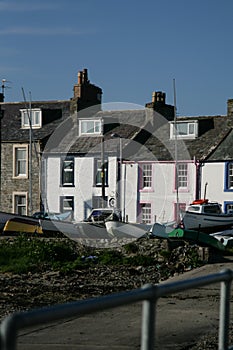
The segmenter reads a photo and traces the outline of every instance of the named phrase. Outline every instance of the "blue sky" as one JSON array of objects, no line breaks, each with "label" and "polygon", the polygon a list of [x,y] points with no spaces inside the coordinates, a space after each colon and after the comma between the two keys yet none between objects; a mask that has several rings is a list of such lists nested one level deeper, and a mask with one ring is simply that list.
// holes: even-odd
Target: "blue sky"
[{"label": "blue sky", "polygon": [[22,87],[27,97],[31,94],[32,100],[70,99],[73,94],[73,86],[77,81],[77,72],[87,67],[90,81],[103,89],[103,102],[125,102],[143,105],[151,101],[152,91],[165,91],[168,103],[173,105],[173,80],[175,78],[178,115],[224,115],[227,111],[227,100],[233,98],[233,79],[232,75],[233,61],[233,0],[194,0],[81,0],[21,0],[0,0],[0,50],[1,54],[0,67],[0,79],[6,79],[5,101],[23,101]]}]

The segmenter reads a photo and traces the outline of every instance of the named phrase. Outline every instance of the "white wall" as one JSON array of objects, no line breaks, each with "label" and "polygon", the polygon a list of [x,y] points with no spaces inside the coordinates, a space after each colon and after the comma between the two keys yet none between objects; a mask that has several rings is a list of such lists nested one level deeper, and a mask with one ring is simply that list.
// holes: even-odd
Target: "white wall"
[{"label": "white wall", "polygon": [[233,193],[231,192],[224,192],[224,185],[225,167],[225,163],[223,162],[216,163],[218,162],[214,163],[206,163],[202,168],[202,195],[204,195],[204,189],[205,183],[208,183],[206,193],[206,198],[210,200],[211,201],[217,201],[223,205],[225,200],[226,201],[233,201]]},{"label": "white wall", "polygon": [[[105,194],[109,199],[115,197],[121,198],[122,215],[127,216],[129,222],[139,222],[138,211],[140,203],[150,202],[152,207],[152,223],[155,217],[157,221],[164,222],[174,220],[174,205],[176,201],[176,193],[174,185],[174,163],[165,163],[153,162],[153,186],[152,191],[139,191],[139,174],[138,163],[123,163],[121,173],[122,181],[117,184],[117,164],[115,156],[109,158],[108,187],[105,188]],[[47,165],[47,200],[49,211],[60,211],[60,196],[74,196],[74,219],[80,221],[88,216],[92,207],[92,200],[93,196],[102,196],[102,187],[94,187],[94,158],[90,157],[79,158],[75,158],[75,182],[74,187],[60,187],[60,159],[55,157],[49,157]],[[179,191],[179,202],[188,204],[195,198],[196,170],[194,163],[189,163],[189,182],[187,191]],[[203,173],[203,179],[209,174]],[[213,174],[213,169],[209,171]]]}]

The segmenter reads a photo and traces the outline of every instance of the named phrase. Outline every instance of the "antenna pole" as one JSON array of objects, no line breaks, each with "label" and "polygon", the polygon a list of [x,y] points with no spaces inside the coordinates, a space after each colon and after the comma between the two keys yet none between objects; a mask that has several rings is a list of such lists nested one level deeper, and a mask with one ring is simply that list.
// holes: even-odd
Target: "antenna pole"
[{"label": "antenna pole", "polygon": [[29,215],[32,215],[32,116],[31,99],[31,92],[29,92],[30,99],[29,100],[29,119],[30,117],[29,124],[30,125],[29,132]]}]

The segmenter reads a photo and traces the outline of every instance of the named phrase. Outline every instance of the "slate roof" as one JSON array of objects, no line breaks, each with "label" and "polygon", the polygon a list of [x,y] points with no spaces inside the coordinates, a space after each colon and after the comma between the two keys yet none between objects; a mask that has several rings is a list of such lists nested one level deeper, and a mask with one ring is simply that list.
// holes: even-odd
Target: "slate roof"
[{"label": "slate roof", "polygon": [[[69,115],[70,101],[41,101],[36,102],[32,102],[32,108],[42,108],[43,127],[39,129],[33,129],[33,136],[34,140],[42,140],[48,138],[51,134],[61,122],[64,119]],[[14,103],[0,103],[1,107],[4,112],[3,117],[1,121],[1,132],[2,142],[28,142],[29,138],[29,129],[21,129],[21,116],[20,109],[28,108],[28,103],[27,105],[23,102],[18,102]]]},{"label": "slate roof", "polygon": [[225,138],[222,139],[217,148],[213,149],[212,151],[207,158],[207,161],[232,161],[233,159],[233,130],[231,127],[228,132],[225,137]]},{"label": "slate roof", "polygon": [[[104,150],[110,154],[115,152],[119,146],[119,139],[110,137],[114,133],[120,135],[122,139],[123,151],[123,158],[131,160],[147,160],[170,161],[174,160],[177,152],[177,157],[182,160],[195,159],[201,161],[208,160],[208,161],[233,159],[233,118],[229,116],[211,116],[189,117],[179,117],[178,121],[193,120],[198,120],[199,128],[199,134],[198,138],[190,140],[177,140],[176,145],[174,140],[170,140],[170,123],[163,117],[152,110],[146,108],[141,110],[115,111],[100,111],[94,114],[94,118],[104,118]],[[82,155],[89,153],[99,153],[101,149],[102,136],[96,136],[86,137],[78,135],[78,126],[77,119],[86,115],[79,114],[70,118],[70,101],[40,101],[32,103],[32,108],[41,108],[43,112],[43,127],[40,129],[33,129],[33,139],[45,142],[49,140],[46,146],[46,152],[59,153],[78,153]],[[29,129],[21,129],[21,120],[20,109],[25,107],[25,103],[20,102],[16,103],[1,103],[2,110],[5,110],[2,122],[2,142],[28,142],[29,138]]]},{"label": "slate roof", "polygon": [[[216,149],[232,128],[233,124],[233,119],[226,116],[207,116],[205,117],[196,117],[195,120],[198,120],[199,126],[199,136],[195,139],[177,140],[177,160],[194,159],[201,161],[208,159],[208,156]],[[175,140],[169,140],[169,131],[170,125],[167,123],[157,130],[151,138],[145,143],[146,148],[159,160],[162,161],[167,160],[167,161],[175,159]],[[188,118],[178,118],[178,120],[193,120],[194,118],[186,117]],[[141,154],[141,158],[145,158],[145,154]],[[217,157],[221,157],[220,150]]]}]

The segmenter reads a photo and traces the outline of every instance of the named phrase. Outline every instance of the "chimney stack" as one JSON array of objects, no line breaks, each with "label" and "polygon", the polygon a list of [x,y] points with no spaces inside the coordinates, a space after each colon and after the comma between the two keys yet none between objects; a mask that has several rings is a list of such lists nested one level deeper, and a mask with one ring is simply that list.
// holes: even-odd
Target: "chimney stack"
[{"label": "chimney stack", "polygon": [[166,118],[167,120],[172,121],[174,118],[174,106],[168,105],[166,103],[166,93],[165,93],[161,91],[154,91],[152,94],[152,101],[150,102],[145,104],[146,109],[147,108],[150,108],[157,112]]},{"label": "chimney stack", "polygon": [[153,92],[152,95],[152,103],[161,102],[165,104],[166,98],[166,94],[163,92],[159,91],[157,92]]}]

